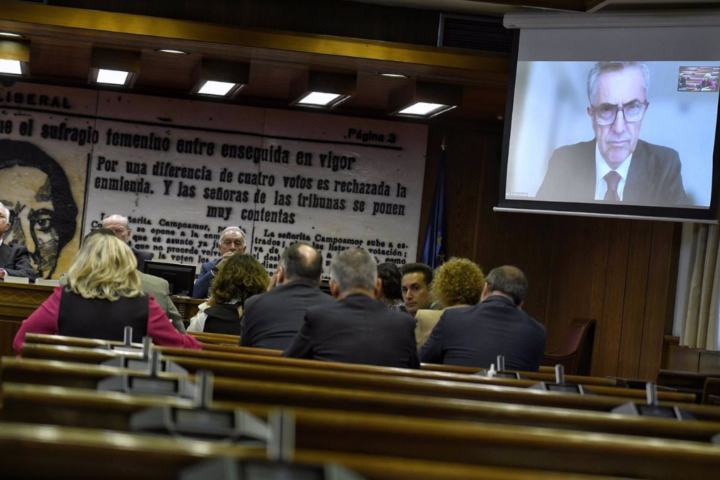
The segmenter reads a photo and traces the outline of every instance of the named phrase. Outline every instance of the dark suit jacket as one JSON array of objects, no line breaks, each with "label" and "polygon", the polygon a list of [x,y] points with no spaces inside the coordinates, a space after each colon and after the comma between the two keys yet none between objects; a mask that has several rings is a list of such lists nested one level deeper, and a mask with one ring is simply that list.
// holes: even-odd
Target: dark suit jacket
[{"label": "dark suit jacket", "polygon": [[289,346],[304,322],[306,312],[310,307],[335,304],[334,298],[321,291],[317,284],[303,280],[296,280],[284,285],[278,286],[266,293],[252,297],[245,302],[243,318],[241,324],[241,332],[240,345],[245,346],[270,349],[284,350]]},{"label": "dark suit jacket", "polygon": [[545,327],[530,317],[523,311],[515,307],[513,301],[500,295],[491,295],[484,301],[472,307],[445,310],[443,315],[420,352],[420,360],[425,363],[434,363],[459,366],[469,366],[486,368],[495,363],[498,355],[504,355],[506,370],[538,371],[544,354],[546,336]]},{"label": "dark suit jacket", "polygon": [[411,316],[390,310],[386,305],[365,295],[352,295],[330,305],[311,308],[306,312],[304,324],[292,343],[283,353],[284,357],[299,358],[402,368],[419,368],[414,331],[415,321]]},{"label": "dark suit jacket", "polygon": [[214,277],[212,270],[221,260],[222,258],[202,264],[201,270],[193,288],[192,298],[204,299],[208,298],[209,294],[208,292]]},{"label": "dark suit jacket", "polygon": [[[681,171],[681,163],[677,151],[638,140],[628,172],[622,200],[622,204],[654,205],[669,206],[688,203],[683,186]],[[594,202],[596,183],[595,158],[596,142],[595,140],[561,147],[553,152],[544,180],[535,198],[542,200],[576,202]]]},{"label": "dark suit jacket", "polygon": [[36,275],[30,263],[30,255],[28,250],[23,244],[15,243],[9,245],[3,242],[0,246],[0,268],[6,269],[7,275],[11,276],[28,278],[34,280]]},{"label": "dark suit jacket", "polygon": [[131,249],[136,258],[138,264],[137,268],[139,271],[144,273],[144,265],[145,261],[152,260],[154,254],[151,252],[143,250],[138,250],[132,247]]}]

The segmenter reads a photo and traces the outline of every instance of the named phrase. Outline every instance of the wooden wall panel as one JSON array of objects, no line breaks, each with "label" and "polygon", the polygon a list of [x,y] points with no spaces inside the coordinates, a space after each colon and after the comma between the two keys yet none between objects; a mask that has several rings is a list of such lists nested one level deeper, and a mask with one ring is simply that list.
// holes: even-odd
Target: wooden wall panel
[{"label": "wooden wall panel", "polygon": [[631,221],[630,226],[630,244],[624,296],[623,317],[617,375],[624,378],[637,378],[639,367],[639,353],[642,343],[643,326],[645,311],[648,275],[652,234],[652,222],[642,221]]},{"label": "wooden wall panel", "polygon": [[155,0],[105,0],[101,2],[94,0],[49,0],[48,4],[54,6],[96,10],[203,22],[252,28],[291,31],[309,33],[427,45],[436,45],[439,24],[439,12],[427,9],[413,9],[373,4],[330,0],[206,0],[202,2]]},{"label": "wooden wall panel", "polygon": [[655,378],[656,372],[652,370],[653,366],[661,363],[664,332],[672,331],[672,321],[675,305],[675,289],[679,255],[679,244],[681,236],[681,223],[653,222],[653,236],[650,256],[653,260],[649,266],[647,296],[640,357],[639,378],[650,380]]},{"label": "wooden wall panel", "polygon": [[614,220],[609,222],[608,231],[608,254],[604,288],[606,301],[603,307],[603,313],[596,326],[593,363],[592,370],[601,375],[616,376],[621,342],[626,280],[630,242],[630,231],[625,221]]},{"label": "wooden wall panel", "polygon": [[547,327],[547,350],[559,347],[565,328],[576,318],[594,318],[597,322],[592,373],[599,376],[611,375],[631,378],[654,379],[660,366],[663,336],[671,330],[680,234],[679,224],[657,222],[492,212],[497,203],[502,133],[498,124],[445,124],[440,122],[430,126],[430,131],[419,245],[423,245],[426,220],[433,197],[441,140],[446,135],[448,147],[446,198],[448,222],[447,245],[449,256],[464,256],[478,262],[486,273],[493,268],[505,264],[514,264],[526,273],[530,285],[524,310]]}]

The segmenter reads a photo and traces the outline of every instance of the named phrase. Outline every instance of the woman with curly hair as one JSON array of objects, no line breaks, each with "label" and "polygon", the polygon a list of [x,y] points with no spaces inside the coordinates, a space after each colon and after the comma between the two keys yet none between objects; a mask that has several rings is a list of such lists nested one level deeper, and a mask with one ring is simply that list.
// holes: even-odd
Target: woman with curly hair
[{"label": "woman with curly hair", "polygon": [[[465,258],[452,258],[436,269],[430,288],[432,298],[446,308],[468,307],[479,303],[485,281],[483,273],[477,264]],[[427,341],[433,329],[440,319],[444,310],[424,310],[420,309],[415,316],[417,323],[415,332],[418,350]]]},{"label": "woman with curly hair", "polygon": [[210,291],[211,296],[207,303],[207,307],[198,314],[191,322],[188,331],[193,331],[236,335],[240,335],[241,330],[240,321],[245,301],[252,296],[266,291],[269,281],[268,274],[261,264],[249,254],[242,254],[236,253],[224,262],[212,283]]}]

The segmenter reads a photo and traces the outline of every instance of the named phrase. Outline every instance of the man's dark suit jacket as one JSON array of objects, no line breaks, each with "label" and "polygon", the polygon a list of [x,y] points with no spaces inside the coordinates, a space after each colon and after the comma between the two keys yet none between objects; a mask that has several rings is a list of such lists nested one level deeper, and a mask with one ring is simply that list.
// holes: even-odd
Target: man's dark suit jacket
[{"label": "man's dark suit jacket", "polygon": [[380,366],[407,368],[419,368],[414,330],[415,322],[411,316],[390,310],[385,304],[364,295],[352,295],[330,305],[312,308],[307,311],[304,324],[292,343],[283,353],[284,357],[299,358]]},{"label": "man's dark suit jacket", "polygon": [[152,252],[142,250],[138,250],[132,247],[131,249],[136,258],[138,264],[137,268],[139,271],[144,273],[144,267],[145,261],[151,261],[154,255]]},{"label": "man's dark suit jacket", "polygon": [[317,282],[313,283],[305,280],[296,280],[284,285],[278,286],[266,293],[252,297],[245,302],[243,318],[241,324],[241,332],[240,345],[245,346],[270,349],[285,350],[290,344],[303,325],[306,311],[313,306],[330,305],[335,303],[334,298],[321,291],[318,287]]},{"label": "man's dark suit jacket", "polygon": [[546,335],[545,327],[517,308],[512,300],[500,295],[491,295],[484,301],[472,307],[446,310],[420,352],[420,360],[425,363],[430,363],[488,368],[495,363],[498,355],[505,356],[505,369],[523,371],[538,371],[544,354]]},{"label": "man's dark suit jacket", "polygon": [[[681,163],[677,151],[638,140],[636,148],[633,154],[624,189],[622,203],[667,206],[686,204],[687,198],[683,186],[681,171]],[[558,148],[553,153],[543,182],[535,198],[548,201],[587,202],[595,202],[596,178],[595,156],[596,144],[594,140]]]},{"label": "man's dark suit jacket", "polygon": [[211,270],[221,261],[221,257],[219,259],[201,264],[201,270],[193,288],[192,298],[201,299],[206,299],[209,295],[208,293],[214,276]]},{"label": "man's dark suit jacket", "polygon": [[28,250],[23,244],[14,243],[9,245],[3,242],[0,246],[0,268],[6,269],[7,275],[11,276],[28,278],[34,280],[36,275],[30,263],[30,255]]}]

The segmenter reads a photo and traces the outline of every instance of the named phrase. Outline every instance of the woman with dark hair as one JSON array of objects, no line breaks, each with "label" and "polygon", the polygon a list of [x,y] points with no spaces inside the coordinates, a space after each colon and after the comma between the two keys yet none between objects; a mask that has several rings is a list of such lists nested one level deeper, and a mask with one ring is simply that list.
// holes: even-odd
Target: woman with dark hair
[{"label": "woman with dark hair", "polygon": [[265,292],[269,283],[269,278],[267,272],[259,262],[249,254],[242,254],[236,253],[224,261],[210,288],[210,297],[205,308],[191,321],[188,331],[204,332],[239,335],[241,330],[240,323],[245,301],[254,295]]},{"label": "woman with dark hair", "polygon": [[382,289],[380,295],[379,300],[387,304],[390,309],[407,313],[407,310],[403,302],[402,297],[401,285],[402,275],[398,267],[392,263],[383,263],[378,265],[378,277],[382,282]]},{"label": "woman with dark hair", "polygon": [[39,277],[50,279],[55,272],[58,260],[63,249],[76,235],[78,208],[74,200],[67,175],[60,165],[37,146],[29,142],[4,139],[0,141],[0,183],[3,187],[1,202],[10,210],[12,226],[6,235],[5,241],[9,243],[17,242],[28,247]]}]

